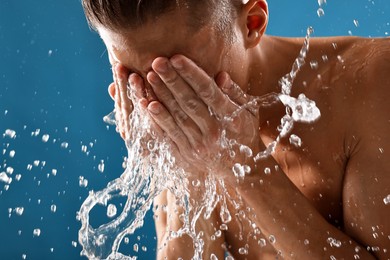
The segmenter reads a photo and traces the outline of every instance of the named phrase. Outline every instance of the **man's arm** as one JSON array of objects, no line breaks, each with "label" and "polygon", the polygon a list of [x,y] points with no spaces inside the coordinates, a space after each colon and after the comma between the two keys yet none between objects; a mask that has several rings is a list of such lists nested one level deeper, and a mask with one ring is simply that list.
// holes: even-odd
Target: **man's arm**
[{"label": "man's arm", "polygon": [[[171,239],[168,238],[169,232],[178,230],[183,227],[183,223],[179,217],[183,210],[177,206],[175,196],[169,191],[165,190],[154,199],[154,216],[156,228],[157,240],[157,259],[192,259],[195,251],[192,238],[187,235],[183,235],[182,237]],[[212,259],[210,255],[214,255],[218,259],[224,259],[224,251],[223,247],[224,241],[224,236],[215,236],[216,231],[219,230],[220,223],[218,215],[216,210],[214,210],[209,219],[204,219],[203,214],[200,215],[196,225],[197,235],[200,231],[204,232],[202,238],[204,243],[202,257],[204,259]]]}]

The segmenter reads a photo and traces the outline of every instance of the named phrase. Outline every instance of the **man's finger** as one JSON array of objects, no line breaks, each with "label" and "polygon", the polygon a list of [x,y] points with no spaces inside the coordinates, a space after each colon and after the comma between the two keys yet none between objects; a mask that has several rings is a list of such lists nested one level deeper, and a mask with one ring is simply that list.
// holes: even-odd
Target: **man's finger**
[{"label": "man's finger", "polygon": [[235,83],[231,80],[229,75],[225,72],[222,72],[217,75],[216,81],[219,88],[235,103],[240,106],[250,101],[250,99],[248,95]]},{"label": "man's finger", "polygon": [[232,113],[236,108],[236,107],[222,92],[218,87],[213,78],[212,78],[204,71],[200,68],[193,62],[184,56],[182,55],[176,55],[170,59],[172,65],[183,79],[191,86],[194,91],[202,100],[205,104],[213,110],[216,114],[221,115],[228,113]]},{"label": "man's finger", "polygon": [[[205,104],[194,91],[189,84],[180,77],[170,64],[168,59],[164,58],[158,58],[153,61],[152,66],[153,70],[157,73],[166,87],[171,93],[181,108],[198,126],[202,133],[202,134],[207,135],[209,134],[211,128],[215,128],[215,125],[213,125],[213,120],[210,115],[208,108]],[[152,84],[154,83],[150,82]]]},{"label": "man's finger", "polygon": [[115,101],[115,84],[114,82],[110,84],[108,88],[108,92],[113,101]]},{"label": "man's finger", "polygon": [[149,113],[158,126],[159,126],[178,147],[181,153],[187,153],[192,150],[191,146],[186,136],[177,124],[171,115],[161,103],[157,101],[154,101],[149,104],[148,109]]}]

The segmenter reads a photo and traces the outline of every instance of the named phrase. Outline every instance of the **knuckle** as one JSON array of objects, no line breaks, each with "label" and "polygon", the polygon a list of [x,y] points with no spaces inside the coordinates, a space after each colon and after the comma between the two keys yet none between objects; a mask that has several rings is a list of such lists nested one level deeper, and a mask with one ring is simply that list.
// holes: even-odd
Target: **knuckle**
[{"label": "knuckle", "polygon": [[181,136],[181,131],[179,129],[175,128],[170,131],[170,136],[171,134],[172,139],[176,140],[180,138]]},{"label": "knuckle", "polygon": [[194,98],[187,98],[185,102],[184,103],[185,107],[191,111],[195,111],[199,109],[200,103]]},{"label": "knuckle", "polygon": [[200,97],[208,101],[213,101],[215,98],[216,94],[216,90],[215,85],[214,85],[212,80],[211,79],[203,86],[208,86],[206,87],[201,89],[199,93]]},{"label": "knuckle", "polygon": [[183,111],[178,110],[178,112],[177,110],[174,114],[175,120],[176,118],[177,123],[182,125],[183,124],[187,121],[188,117]]},{"label": "knuckle", "polygon": [[164,80],[167,85],[175,85],[178,79],[178,77],[177,73],[171,73],[170,75],[165,78],[165,80]]}]

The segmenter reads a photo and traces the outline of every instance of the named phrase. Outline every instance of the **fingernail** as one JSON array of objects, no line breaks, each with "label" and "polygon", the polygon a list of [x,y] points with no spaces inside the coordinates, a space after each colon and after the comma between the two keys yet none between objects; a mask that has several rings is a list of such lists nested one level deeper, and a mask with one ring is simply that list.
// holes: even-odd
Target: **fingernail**
[{"label": "fingernail", "polygon": [[156,70],[161,73],[164,73],[168,71],[168,66],[167,61],[164,61],[163,63],[162,61],[160,65],[156,67]]},{"label": "fingernail", "polygon": [[159,83],[158,75],[154,72],[149,72],[147,75],[147,81],[148,79],[149,83],[153,83],[155,84]]},{"label": "fingernail", "polygon": [[171,57],[171,61],[170,59],[172,65],[175,69],[179,69],[179,70],[183,68],[183,63],[181,59],[177,57],[173,57],[172,59]]},{"label": "fingernail", "polygon": [[134,74],[130,75],[128,79],[128,83],[132,89],[136,89],[136,85],[134,84],[136,84],[134,79],[134,75],[132,75]]},{"label": "fingernail", "polygon": [[222,88],[224,91],[228,91],[232,89],[231,88],[233,87],[233,84],[227,75],[228,74],[224,74],[223,77],[223,84]]},{"label": "fingernail", "polygon": [[159,114],[161,110],[161,109],[160,105],[156,104],[151,104],[148,106],[148,110],[153,114]]}]

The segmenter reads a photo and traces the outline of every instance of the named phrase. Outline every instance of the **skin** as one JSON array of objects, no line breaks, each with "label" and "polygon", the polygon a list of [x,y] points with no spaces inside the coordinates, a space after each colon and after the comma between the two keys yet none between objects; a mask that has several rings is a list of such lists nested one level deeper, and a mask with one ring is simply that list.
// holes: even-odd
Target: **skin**
[{"label": "skin", "polygon": [[[250,1],[245,4],[232,24],[236,37],[234,43],[229,43],[208,26],[195,33],[191,32],[184,23],[177,23],[187,15],[177,11],[161,16],[156,23],[147,24],[136,30],[115,33],[100,27],[99,32],[107,47],[114,70],[114,83],[110,85],[109,92],[115,101],[119,130],[123,138],[127,139],[129,126],[127,120],[133,106],[125,94],[127,81],[134,89],[140,105],[154,121],[156,130],[169,136],[179,158],[201,175],[204,170],[198,164],[214,166],[216,177],[224,179],[229,192],[235,200],[235,192],[239,193],[244,204],[253,209],[249,214],[262,234],[255,234],[247,221],[234,217],[220,238],[213,241],[209,239],[221,224],[219,204],[208,220],[199,219],[197,229],[205,232],[205,259],[212,253],[222,260],[225,247],[236,259],[274,259],[277,254],[286,259],[329,259],[332,255],[338,259],[354,259],[356,254],[362,259],[388,259],[390,255],[390,207],[382,201],[390,192],[390,162],[387,155],[390,151],[390,104],[387,100],[390,84],[390,39],[366,39],[353,37],[311,38],[307,62],[318,61],[318,69],[305,64],[296,78],[291,95],[296,97],[301,93],[315,101],[321,112],[321,118],[311,124],[296,123],[291,133],[299,136],[303,143],[301,147],[292,146],[286,138],[282,139],[272,156],[256,163],[250,162],[243,156],[237,156],[234,162],[251,163],[252,173],[239,183],[230,170],[235,163],[227,158],[216,165],[211,155],[221,151],[215,143],[221,124],[208,110],[209,105],[218,115],[226,115],[248,101],[250,97],[280,91],[277,81],[289,71],[303,44],[302,38],[281,38],[264,35],[269,14],[266,1]],[[285,107],[279,103],[270,107],[262,107],[256,112],[245,110],[239,116],[239,120],[227,126],[228,134],[256,151],[262,151],[278,134],[276,129],[285,113]],[[174,230],[182,225],[175,212],[174,196],[165,191],[155,200],[155,205],[167,205],[167,211],[156,210],[156,226],[159,245],[158,258],[192,258],[192,241],[187,237],[171,240],[164,248],[167,226]],[[329,237],[341,242],[341,247],[329,245]],[[247,255],[242,255],[237,251],[246,245],[250,247]],[[267,239],[266,247],[258,244],[259,238]],[[194,152],[200,155],[201,161],[194,160]],[[263,174],[266,167],[271,168],[271,174]],[[272,234],[275,238],[274,244],[267,241]],[[232,204],[228,203],[231,212],[235,212]]]}]

